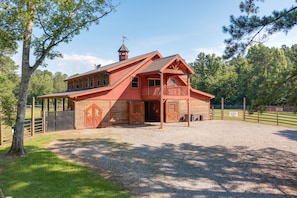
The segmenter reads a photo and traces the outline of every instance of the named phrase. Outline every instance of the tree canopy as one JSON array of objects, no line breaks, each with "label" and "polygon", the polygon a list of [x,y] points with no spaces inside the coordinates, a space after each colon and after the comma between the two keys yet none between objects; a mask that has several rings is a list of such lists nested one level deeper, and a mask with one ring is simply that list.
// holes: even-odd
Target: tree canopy
[{"label": "tree canopy", "polygon": [[282,32],[286,33],[292,29],[297,23],[297,5],[294,5],[290,8],[285,8],[282,10],[276,10],[272,12],[270,16],[257,16],[260,8],[256,3],[264,0],[245,0],[240,3],[240,11],[245,14],[238,17],[231,15],[230,18],[230,26],[223,26],[223,32],[229,34],[230,38],[225,40],[226,45],[227,44],[224,55],[226,59],[230,58],[237,54],[243,54],[249,46],[253,44],[256,37],[261,33],[262,39],[268,36],[277,32]]},{"label": "tree canopy", "polygon": [[5,125],[11,126],[14,124],[15,120],[15,107],[17,99],[17,90],[20,81],[16,71],[18,68],[10,57],[6,56],[2,55],[0,55],[0,107],[0,115],[1,119],[0,122],[4,122]]},{"label": "tree canopy", "polygon": [[284,46],[281,48],[267,47],[261,44],[251,46],[246,55],[246,56],[234,58],[228,61],[225,61],[221,58],[213,54],[206,54],[202,52],[198,54],[196,60],[190,65],[196,73],[191,78],[191,85],[195,88],[215,95],[217,97],[211,101],[214,104],[220,104],[221,98],[225,98],[225,104],[242,104],[243,97],[246,97],[248,104],[257,107],[263,105],[288,105],[297,106],[297,85],[297,78],[292,75],[296,73],[297,58],[297,44],[290,47]]},{"label": "tree canopy", "polygon": [[20,89],[18,99],[17,111],[16,128],[13,137],[12,145],[9,151],[9,155],[23,155],[26,153],[23,146],[23,139],[25,111],[27,101],[29,82],[32,74],[40,65],[44,64],[44,60],[47,58],[51,59],[63,56],[55,48],[61,43],[68,43],[83,30],[88,30],[94,24],[98,24],[100,20],[115,9],[115,7],[110,0],[54,0],[2,0],[0,8],[0,15],[1,19],[0,26],[0,43],[2,47],[11,51],[17,49],[17,43],[22,43],[22,51],[21,78]]}]

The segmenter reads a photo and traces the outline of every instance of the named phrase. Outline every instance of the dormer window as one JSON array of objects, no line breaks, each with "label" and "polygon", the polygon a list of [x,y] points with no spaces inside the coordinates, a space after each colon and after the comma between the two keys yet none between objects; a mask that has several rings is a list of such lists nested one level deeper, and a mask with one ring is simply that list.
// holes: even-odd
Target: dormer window
[{"label": "dormer window", "polygon": [[107,86],[109,85],[109,76],[108,74],[104,74],[100,73],[102,74],[98,74],[97,79],[97,85],[98,87]]},{"label": "dormer window", "polygon": [[108,74],[104,74],[103,85],[106,86],[109,84],[109,75]]},{"label": "dormer window", "polygon": [[137,77],[133,77],[132,80],[131,84],[132,88],[138,88],[139,86],[139,78]]},{"label": "dormer window", "polygon": [[86,86],[84,87],[89,88],[89,78],[86,78]]},{"label": "dormer window", "polygon": [[76,80],[76,88],[79,89],[79,80]]},{"label": "dormer window", "polygon": [[90,87],[94,87],[94,76],[91,76],[90,79]]}]

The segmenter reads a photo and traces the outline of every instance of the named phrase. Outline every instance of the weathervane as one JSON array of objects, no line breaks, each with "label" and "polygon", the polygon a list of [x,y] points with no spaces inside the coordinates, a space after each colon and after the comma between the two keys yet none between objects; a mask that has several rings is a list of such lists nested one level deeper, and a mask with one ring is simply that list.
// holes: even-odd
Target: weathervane
[{"label": "weathervane", "polygon": [[128,40],[127,37],[123,35],[122,37],[122,41],[124,44],[125,40]]}]

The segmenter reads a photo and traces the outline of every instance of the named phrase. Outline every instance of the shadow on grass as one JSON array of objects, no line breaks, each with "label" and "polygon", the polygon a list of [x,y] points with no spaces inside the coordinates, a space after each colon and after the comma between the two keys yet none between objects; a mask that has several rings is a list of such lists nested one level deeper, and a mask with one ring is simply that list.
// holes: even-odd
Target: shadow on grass
[{"label": "shadow on grass", "polygon": [[0,185],[5,196],[20,197],[41,198],[56,197],[54,198],[77,197],[107,197],[111,198],[120,197],[130,197],[124,194],[116,187],[108,181],[93,173],[91,173],[87,167],[83,167],[76,164],[59,159],[55,154],[47,150],[32,146],[26,146],[27,156],[11,160],[4,160],[0,161]]},{"label": "shadow on grass", "polygon": [[280,131],[276,133],[276,134],[287,138],[291,140],[297,141],[297,130],[282,130],[284,131]]},{"label": "shadow on grass", "polygon": [[286,197],[297,196],[297,154],[272,148],[268,148],[256,150],[250,150],[245,147],[238,147],[228,148],[221,146],[207,147],[194,145],[189,143],[185,143],[177,145],[173,144],[164,144],[159,147],[154,147],[147,145],[136,147],[130,145],[115,142],[111,139],[65,139],[49,148],[53,151],[65,157],[81,162],[106,175],[113,181],[119,184],[136,195],[141,196],[145,196],[150,195],[155,197],[168,195],[171,197],[193,197],[197,196],[210,197]]}]

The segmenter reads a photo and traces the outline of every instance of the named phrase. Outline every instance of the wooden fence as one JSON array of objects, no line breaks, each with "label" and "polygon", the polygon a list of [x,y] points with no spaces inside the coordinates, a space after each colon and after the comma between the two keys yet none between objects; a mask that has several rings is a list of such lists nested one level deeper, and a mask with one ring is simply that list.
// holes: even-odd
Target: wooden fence
[{"label": "wooden fence", "polygon": [[297,114],[296,114],[289,112],[258,112],[260,111],[252,113],[245,112],[243,120],[246,121],[248,121],[260,123],[268,123],[277,125],[288,126],[292,126],[297,127]]}]

